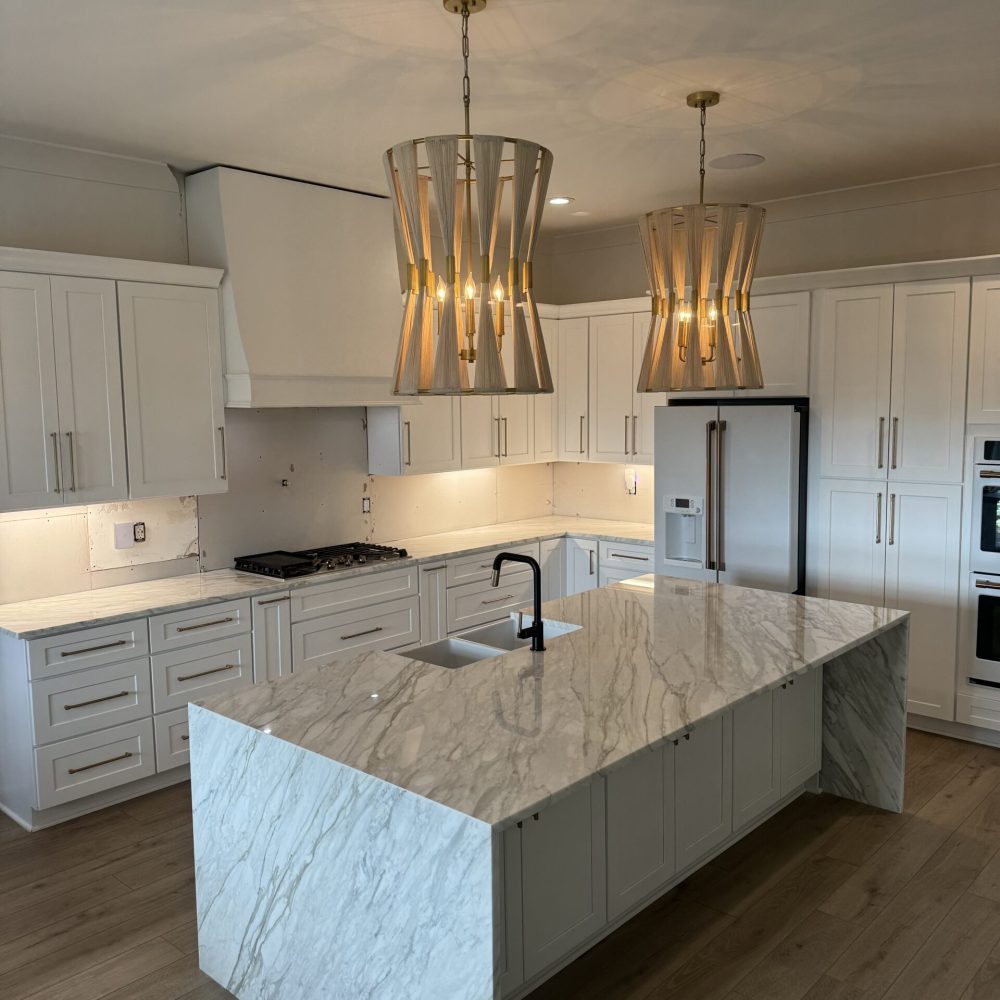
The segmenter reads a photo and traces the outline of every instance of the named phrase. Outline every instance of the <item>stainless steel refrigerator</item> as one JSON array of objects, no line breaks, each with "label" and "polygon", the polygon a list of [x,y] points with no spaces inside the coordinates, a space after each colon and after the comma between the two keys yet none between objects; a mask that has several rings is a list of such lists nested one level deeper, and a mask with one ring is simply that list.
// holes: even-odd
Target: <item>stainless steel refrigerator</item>
[{"label": "stainless steel refrigerator", "polygon": [[803,398],[754,398],[673,401],[655,411],[654,517],[657,573],[699,580],[720,582],[792,593],[804,593],[806,473],[808,430],[808,401]]}]

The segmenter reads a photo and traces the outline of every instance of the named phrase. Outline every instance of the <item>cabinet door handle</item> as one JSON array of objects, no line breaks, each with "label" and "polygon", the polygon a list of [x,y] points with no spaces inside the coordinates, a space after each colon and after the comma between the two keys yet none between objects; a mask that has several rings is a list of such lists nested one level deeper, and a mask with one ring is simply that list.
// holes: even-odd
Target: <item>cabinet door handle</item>
[{"label": "cabinet door handle", "polygon": [[496,450],[493,453],[498,459],[501,455],[501,438],[500,417],[494,417],[493,421],[495,425],[495,446]]},{"label": "cabinet door handle", "polygon": [[594,549],[588,550],[588,555],[589,575],[593,576],[595,574],[594,561],[594,557],[595,553]]},{"label": "cabinet door handle", "polygon": [[878,419],[878,433],[877,456],[877,468],[880,469],[884,468],[884,454],[883,456],[884,447],[885,417],[883,416]]},{"label": "cabinet door handle", "polygon": [[53,492],[57,494],[62,493],[61,478],[61,451],[59,438],[57,432],[50,432],[50,436],[52,440],[54,457],[55,471],[55,483]]},{"label": "cabinet door handle", "polygon": [[637,455],[637,415],[632,415],[632,455]]},{"label": "cabinet door handle", "polygon": [[122,639],[94,646],[68,651],[61,651],[60,656],[64,658],[66,657],[82,655],[107,649],[123,646],[128,644],[128,640]]},{"label": "cabinet door handle", "polygon": [[508,457],[508,418],[502,418],[503,430],[503,456]]},{"label": "cabinet door handle", "polygon": [[881,535],[882,531],[882,503],[883,495],[880,491],[877,495],[876,516],[876,527],[875,544],[881,544],[882,539]]},{"label": "cabinet door handle", "polygon": [[133,756],[132,752],[124,752],[123,754],[77,768],[69,768],[67,773],[71,775],[79,773],[111,763],[131,758]]},{"label": "cabinet door handle", "polygon": [[227,457],[225,431],[225,427],[221,425],[218,429],[220,435],[220,439],[222,466],[221,479],[226,480],[227,478]]},{"label": "cabinet door handle", "polygon": [[404,421],[405,437],[405,459],[404,464],[408,467],[412,465],[412,452],[411,429],[411,422],[407,420],[408,421]]},{"label": "cabinet door handle", "polygon": [[896,470],[897,466],[898,437],[899,427],[899,418],[895,416],[892,418],[891,447],[891,468]]},{"label": "cabinet door handle", "polygon": [[584,452],[584,424],[585,416],[581,415],[579,419],[580,420],[579,427],[579,452],[582,456]]},{"label": "cabinet door handle", "polygon": [[890,502],[888,524],[888,545],[894,545],[895,539],[895,526],[896,504],[896,493],[890,493]]},{"label": "cabinet door handle", "polygon": [[382,626],[376,626],[376,627],[355,633],[340,636],[341,641],[350,639],[380,632],[384,630]]},{"label": "cabinet door handle", "polygon": [[70,472],[70,484],[67,491],[76,492],[75,450],[74,449],[74,435],[71,430],[66,433],[69,456]]},{"label": "cabinet door handle", "polygon": [[720,572],[725,571],[725,500],[724,455],[725,433],[727,426],[727,420],[718,420],[717,449],[717,482],[719,505],[718,503],[716,546],[717,567]]},{"label": "cabinet door handle", "polygon": [[63,709],[67,711],[113,700],[128,696],[135,693],[127,690],[110,695],[71,704],[64,704]]},{"label": "cabinet door handle", "polygon": [[511,594],[506,594],[496,599],[490,600],[482,600],[480,605],[487,606],[497,604],[507,600],[514,599],[515,595]]},{"label": "cabinet door handle", "polygon": [[629,441],[628,443],[630,418],[627,413],[625,416],[624,433],[624,453],[626,456],[630,453],[629,448]]},{"label": "cabinet door handle", "polygon": [[713,435],[717,425],[716,420],[708,420],[706,424],[706,473],[704,527],[706,556],[705,561],[706,569],[715,570],[716,564],[713,535],[714,531],[714,509],[713,486],[714,481],[713,468],[714,461],[713,442]]},{"label": "cabinet door handle", "polygon": [[178,626],[175,632],[182,633],[204,628],[233,622],[236,618],[229,616],[224,618],[186,626]]},{"label": "cabinet door handle", "polygon": [[239,665],[233,664],[227,664],[222,666],[202,671],[189,675],[177,676],[177,682],[183,682],[201,677],[231,670],[238,669]]},{"label": "cabinet door handle", "polygon": [[189,741],[189,736],[188,734],[184,734],[179,738],[183,741]]},{"label": "cabinet door handle", "polygon": [[290,600],[290,595],[281,596],[269,599],[258,600],[257,605],[262,606],[272,605],[278,603]]}]

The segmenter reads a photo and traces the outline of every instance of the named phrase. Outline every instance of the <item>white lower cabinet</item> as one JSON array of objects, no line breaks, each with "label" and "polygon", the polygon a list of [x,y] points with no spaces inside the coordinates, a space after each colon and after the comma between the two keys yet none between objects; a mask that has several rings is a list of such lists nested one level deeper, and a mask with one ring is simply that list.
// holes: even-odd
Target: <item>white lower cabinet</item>
[{"label": "white lower cabinet", "polygon": [[784,797],[818,773],[822,763],[822,668],[814,668],[805,674],[789,679],[775,694],[779,703],[780,735],[780,796]]},{"label": "white lower cabinet", "polygon": [[427,644],[447,637],[447,601],[446,597],[447,577],[447,565],[442,563],[419,567],[420,629],[420,643]]},{"label": "white lower cabinet", "polygon": [[496,589],[488,582],[467,584],[449,588],[447,592],[447,621],[449,633],[460,632],[473,627],[506,618],[511,612],[531,605],[533,598],[533,580],[530,571],[510,575],[507,579],[501,578],[500,586]]},{"label": "white lower cabinet", "polygon": [[156,771],[161,772],[189,763],[190,757],[188,726],[188,709],[185,707],[154,716],[153,721],[156,756]]},{"label": "white lower cabinet", "polygon": [[542,573],[542,594],[543,602],[560,598],[566,593],[565,585],[566,571],[566,547],[564,538],[541,541],[540,546],[539,561]]},{"label": "white lower cabinet", "polygon": [[677,870],[682,870],[693,864],[727,839],[732,831],[732,713],[728,712],[713,719],[700,723],[677,741],[675,749],[675,821]]},{"label": "white lower cabinet", "polygon": [[524,977],[528,979],[559,960],[603,927],[606,921],[606,863],[604,778],[597,777],[584,786],[524,821],[521,830],[521,843]]},{"label": "white lower cabinet", "polygon": [[290,592],[271,594],[252,599],[252,628],[254,681],[258,683],[274,681],[292,672],[292,654]]},{"label": "white lower cabinet", "polygon": [[247,632],[241,635],[156,654],[151,657],[153,700],[154,712],[160,712],[185,707],[191,701],[253,685],[253,656],[251,634]]},{"label": "white lower cabinet", "polygon": [[607,801],[607,843],[608,919],[615,919],[668,881],[675,874],[674,745],[667,744],[609,773],[606,777]]},{"label": "white lower cabinet", "polygon": [[565,541],[566,563],[565,594],[568,596],[597,588],[599,584],[598,570],[599,566],[599,554],[597,541],[593,539],[569,537]]},{"label": "white lower cabinet", "polygon": [[773,806],[781,796],[781,700],[777,691],[767,691],[737,706],[733,712],[732,734],[733,758],[733,829],[738,830],[750,823]]}]

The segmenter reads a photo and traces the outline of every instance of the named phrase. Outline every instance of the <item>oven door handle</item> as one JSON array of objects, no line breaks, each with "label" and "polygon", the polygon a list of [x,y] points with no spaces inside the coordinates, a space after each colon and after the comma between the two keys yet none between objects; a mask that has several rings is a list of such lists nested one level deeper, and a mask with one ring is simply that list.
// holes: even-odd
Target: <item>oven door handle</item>
[{"label": "oven door handle", "polygon": [[1000,479],[1000,470],[995,470],[981,469],[978,476],[982,479]]},{"label": "oven door handle", "polygon": [[1000,582],[995,582],[983,580],[975,580],[975,587],[979,589],[983,589],[1000,590]]}]

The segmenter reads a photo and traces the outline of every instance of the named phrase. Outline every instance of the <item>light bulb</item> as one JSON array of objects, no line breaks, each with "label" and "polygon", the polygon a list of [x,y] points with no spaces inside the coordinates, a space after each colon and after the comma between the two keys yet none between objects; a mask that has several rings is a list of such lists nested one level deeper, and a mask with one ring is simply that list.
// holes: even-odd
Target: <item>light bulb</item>
[{"label": "light bulb", "polygon": [[503,302],[504,298],[505,298],[504,289],[500,278],[498,276],[493,291],[493,295],[497,302]]},{"label": "light bulb", "polygon": [[465,294],[468,300],[474,300],[476,295],[476,286],[470,273],[465,284]]},{"label": "light bulb", "polygon": [[436,276],[436,295],[441,304],[445,301],[447,293],[447,288],[440,277],[441,276]]}]

